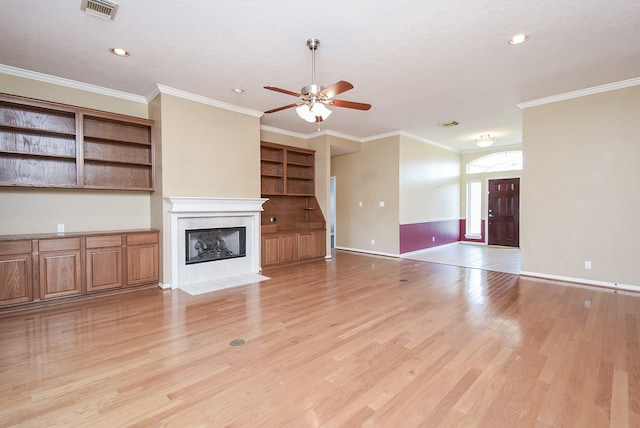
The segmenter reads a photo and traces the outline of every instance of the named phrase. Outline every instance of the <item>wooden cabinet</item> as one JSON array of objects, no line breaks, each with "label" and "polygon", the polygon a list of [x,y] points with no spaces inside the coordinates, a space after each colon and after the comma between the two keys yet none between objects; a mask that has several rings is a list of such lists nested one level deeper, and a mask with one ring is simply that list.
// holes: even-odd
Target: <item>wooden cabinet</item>
[{"label": "wooden cabinet", "polygon": [[298,260],[304,260],[314,258],[323,257],[325,256],[326,238],[326,232],[324,231],[318,231],[299,233],[298,236]]},{"label": "wooden cabinet", "polygon": [[8,95],[0,94],[0,186],[24,186],[132,190],[152,191],[154,187],[153,121],[144,119]]},{"label": "wooden cabinet", "polygon": [[159,278],[159,251],[158,234],[140,233],[142,234],[132,234],[127,236],[127,285],[129,286],[153,282],[157,282]]},{"label": "wooden cabinet", "polygon": [[159,279],[159,232],[155,230],[139,230],[134,231],[72,233],[61,236],[50,234],[0,237],[0,307],[12,306],[66,297],[79,297],[86,294],[109,290],[114,291],[128,287],[156,283]]},{"label": "wooden cabinet", "polygon": [[262,266],[266,267],[274,265],[284,264],[308,260],[325,256],[325,230],[318,231],[265,234],[262,235]]},{"label": "wooden cabinet", "polygon": [[82,293],[81,244],[80,238],[64,238],[60,239],[47,239],[38,241],[39,254],[40,299],[45,299],[73,295]]},{"label": "wooden cabinet", "polygon": [[121,288],[123,285],[123,251],[122,247],[124,238],[120,235],[111,235],[109,236],[86,237],[86,255],[85,259],[86,267],[86,282],[87,292]]},{"label": "wooden cabinet", "polygon": [[297,234],[279,234],[277,235],[264,235],[262,239],[262,255],[263,267],[280,264],[293,262],[297,260]]},{"label": "wooden cabinet", "polygon": [[315,151],[270,143],[261,142],[261,192],[263,196],[278,195],[301,196],[313,196],[315,192],[314,178],[315,174]]},{"label": "wooden cabinet", "polygon": [[33,300],[32,273],[32,242],[28,240],[0,242],[0,307],[7,306],[29,302]]}]

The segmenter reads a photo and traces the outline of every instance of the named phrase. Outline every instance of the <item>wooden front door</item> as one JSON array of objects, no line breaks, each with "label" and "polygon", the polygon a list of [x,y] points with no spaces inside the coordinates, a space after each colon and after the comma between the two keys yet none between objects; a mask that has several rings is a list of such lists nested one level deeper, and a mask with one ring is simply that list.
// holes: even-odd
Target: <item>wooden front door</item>
[{"label": "wooden front door", "polygon": [[520,178],[511,178],[509,179],[503,179],[489,180],[488,185],[489,192],[488,201],[488,245],[494,245],[519,247],[519,190]]}]

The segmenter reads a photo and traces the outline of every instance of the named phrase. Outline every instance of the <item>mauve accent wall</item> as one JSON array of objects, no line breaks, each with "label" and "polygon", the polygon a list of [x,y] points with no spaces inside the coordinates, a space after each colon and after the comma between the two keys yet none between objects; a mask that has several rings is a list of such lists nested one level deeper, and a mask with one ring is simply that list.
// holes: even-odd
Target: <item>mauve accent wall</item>
[{"label": "mauve accent wall", "polygon": [[461,219],[460,222],[460,239],[461,241],[470,242],[475,242],[484,243],[485,241],[485,221],[483,218],[481,221],[481,238],[477,239],[466,238],[465,236],[466,230],[466,219]]},{"label": "mauve accent wall", "polygon": [[448,220],[408,224],[400,225],[400,254],[452,243],[460,240],[460,232],[461,228],[459,219]]}]

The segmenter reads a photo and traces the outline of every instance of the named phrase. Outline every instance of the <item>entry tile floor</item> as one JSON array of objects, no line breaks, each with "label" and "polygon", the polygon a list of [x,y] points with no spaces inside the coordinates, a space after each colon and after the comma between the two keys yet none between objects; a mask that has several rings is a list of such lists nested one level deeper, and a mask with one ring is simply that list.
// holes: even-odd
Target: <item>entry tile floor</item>
[{"label": "entry tile floor", "polygon": [[482,245],[459,242],[455,243],[449,244],[427,249],[403,254],[401,258],[451,265],[516,274],[520,274],[520,248],[504,247]]}]

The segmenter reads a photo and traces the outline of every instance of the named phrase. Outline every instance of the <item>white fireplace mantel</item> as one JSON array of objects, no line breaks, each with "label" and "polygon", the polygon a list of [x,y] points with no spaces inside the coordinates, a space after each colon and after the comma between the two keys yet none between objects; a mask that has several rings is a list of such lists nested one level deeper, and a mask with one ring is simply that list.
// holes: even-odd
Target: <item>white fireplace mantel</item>
[{"label": "white fireplace mantel", "polygon": [[[184,243],[184,236],[180,236],[181,224],[190,220],[195,221],[203,221],[198,219],[211,219],[218,225],[222,218],[228,217],[236,219],[240,218],[247,227],[247,255],[249,262],[241,267],[247,272],[237,272],[237,266],[234,266],[234,273],[258,273],[260,269],[260,214],[263,210],[262,205],[268,199],[260,198],[218,198],[196,197],[167,197],[170,233],[171,284],[171,288],[179,288],[181,284],[181,270],[185,270],[184,261],[180,255],[180,245]],[[227,274],[219,269],[222,262],[215,262],[218,264],[211,264],[212,273],[206,274],[208,278]]]}]

